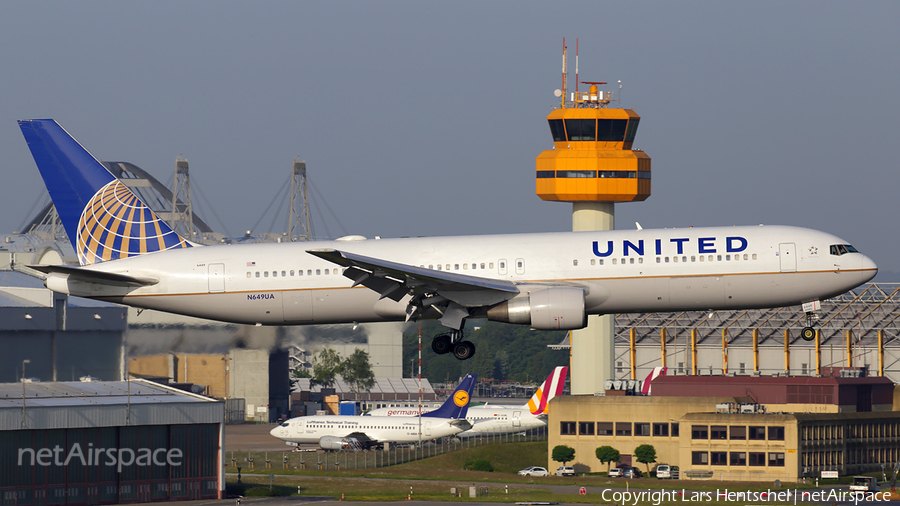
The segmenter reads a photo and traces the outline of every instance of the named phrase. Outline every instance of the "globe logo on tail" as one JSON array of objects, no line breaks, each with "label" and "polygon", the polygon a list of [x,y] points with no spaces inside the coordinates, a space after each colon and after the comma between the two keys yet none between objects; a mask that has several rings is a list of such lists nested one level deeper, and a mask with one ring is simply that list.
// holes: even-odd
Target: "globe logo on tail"
[{"label": "globe logo on tail", "polygon": [[81,266],[158,251],[179,248],[186,248],[192,246],[178,235],[123,184],[115,179],[99,190],[87,204],[78,222],[76,248]]}]

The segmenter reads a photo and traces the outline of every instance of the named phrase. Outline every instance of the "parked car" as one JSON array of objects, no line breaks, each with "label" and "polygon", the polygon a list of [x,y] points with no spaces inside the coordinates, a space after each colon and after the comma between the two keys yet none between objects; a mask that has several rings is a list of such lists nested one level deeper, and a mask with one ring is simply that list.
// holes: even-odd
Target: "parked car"
[{"label": "parked car", "polygon": [[517,473],[520,475],[527,476],[548,476],[549,474],[546,468],[537,466],[534,466],[521,470]]},{"label": "parked car", "polygon": [[642,472],[638,469],[633,467],[624,468],[622,477],[627,478],[642,478]]},{"label": "parked car", "polygon": [[672,466],[665,464],[660,464],[656,470],[656,477],[659,479],[679,479],[679,470],[678,466]]},{"label": "parked car", "polygon": [[573,467],[569,466],[560,466],[555,473],[556,476],[575,476],[575,472]]},{"label": "parked car", "polygon": [[617,467],[609,470],[608,475],[608,477],[615,478],[622,477],[623,475],[624,469],[622,468]]},{"label": "parked car", "polygon": [[852,483],[849,487],[850,491],[867,492],[875,492],[879,491],[877,480],[877,478],[868,476],[855,476]]}]

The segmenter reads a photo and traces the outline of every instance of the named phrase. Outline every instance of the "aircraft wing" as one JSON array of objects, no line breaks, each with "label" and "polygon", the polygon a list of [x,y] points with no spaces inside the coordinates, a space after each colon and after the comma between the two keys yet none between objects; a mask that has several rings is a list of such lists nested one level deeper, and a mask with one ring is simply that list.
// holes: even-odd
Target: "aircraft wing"
[{"label": "aircraft wing", "polygon": [[334,249],[321,249],[307,252],[346,268],[343,275],[353,280],[354,286],[363,285],[379,293],[382,298],[389,298],[398,302],[406,295],[412,293],[414,297],[434,296],[436,295],[465,307],[478,307],[492,305],[511,299],[520,292],[517,285],[513,282],[436,270],[398,263]]},{"label": "aircraft wing", "polygon": [[77,267],[61,265],[29,265],[30,268],[49,275],[66,275],[77,280],[101,285],[120,286],[147,286],[156,284],[160,281],[154,278],[138,277],[115,273],[111,273],[102,271]]}]

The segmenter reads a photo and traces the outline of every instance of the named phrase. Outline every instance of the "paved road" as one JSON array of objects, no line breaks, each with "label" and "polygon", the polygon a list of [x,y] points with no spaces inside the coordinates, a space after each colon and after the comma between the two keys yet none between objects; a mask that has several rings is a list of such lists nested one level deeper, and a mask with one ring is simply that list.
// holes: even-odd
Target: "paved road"
[{"label": "paved road", "polygon": [[279,452],[288,450],[291,448],[280,440],[268,434],[275,425],[273,424],[242,424],[238,425],[225,425],[225,443],[226,451],[268,451]]}]

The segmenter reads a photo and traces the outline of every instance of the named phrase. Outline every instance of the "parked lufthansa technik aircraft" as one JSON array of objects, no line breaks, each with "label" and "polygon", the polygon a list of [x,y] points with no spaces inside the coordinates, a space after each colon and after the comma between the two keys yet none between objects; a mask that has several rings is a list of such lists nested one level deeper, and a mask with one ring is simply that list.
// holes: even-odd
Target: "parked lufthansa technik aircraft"
[{"label": "parked lufthansa technik aircraft", "polygon": [[[471,428],[456,435],[460,438],[495,436],[518,433],[547,426],[550,400],[563,392],[568,368],[560,366],[555,368],[526,404],[517,406],[511,405],[496,405],[488,404],[470,407],[466,415],[466,420],[472,424]],[[400,417],[416,416],[418,407],[404,408],[388,407],[372,410],[368,415],[375,417]],[[433,408],[425,408],[422,413],[430,412]]]},{"label": "parked lufthansa technik aircraft", "polygon": [[324,415],[294,417],[269,431],[272,436],[284,440],[287,444],[314,443],[327,450],[361,449],[382,446],[386,443],[411,443],[421,441],[428,441],[457,434],[473,427],[466,419],[466,415],[477,375],[469,374],[463,378],[447,400],[436,410],[416,416],[358,416]]},{"label": "parked lufthansa technik aircraft", "polygon": [[[46,286],[57,292],[209,319],[247,324],[282,325],[389,321],[434,318],[450,330],[434,338],[431,346],[436,353],[452,352],[459,360],[472,357],[476,347],[462,335],[465,319],[472,317],[528,325],[536,329],[577,329],[586,326],[586,315],[606,313],[764,308],[810,303],[836,296],[873,278],[877,271],[875,263],[838,237],[814,230],[783,226],[726,227],[365,240],[357,236],[324,242],[199,246],[177,235],[52,119],[21,120],[19,124],[82,266],[33,266],[47,275]],[[809,317],[802,337],[814,338]]]}]

